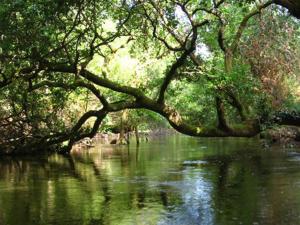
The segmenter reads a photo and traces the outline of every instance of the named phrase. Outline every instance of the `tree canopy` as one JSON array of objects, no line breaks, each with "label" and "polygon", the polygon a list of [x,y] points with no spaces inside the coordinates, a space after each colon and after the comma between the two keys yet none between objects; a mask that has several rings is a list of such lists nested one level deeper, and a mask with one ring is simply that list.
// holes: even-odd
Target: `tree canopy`
[{"label": "tree canopy", "polygon": [[[217,0],[205,1],[183,0],[174,1],[138,0],[70,0],[66,1],[56,0],[20,0],[16,1],[4,0],[0,7],[0,85],[1,117],[0,128],[2,135],[0,142],[4,152],[18,152],[30,149],[50,148],[67,153],[77,141],[85,137],[92,137],[98,132],[101,125],[106,122],[111,114],[129,109],[138,111],[137,117],[151,112],[161,116],[175,129],[184,134],[201,137],[251,137],[257,135],[272,118],[272,113],[287,108],[297,111],[299,107],[300,32],[298,20],[289,16],[286,10],[277,6],[271,1],[249,1]],[[274,2],[288,8],[297,17],[297,3],[285,4],[283,0]]]}]

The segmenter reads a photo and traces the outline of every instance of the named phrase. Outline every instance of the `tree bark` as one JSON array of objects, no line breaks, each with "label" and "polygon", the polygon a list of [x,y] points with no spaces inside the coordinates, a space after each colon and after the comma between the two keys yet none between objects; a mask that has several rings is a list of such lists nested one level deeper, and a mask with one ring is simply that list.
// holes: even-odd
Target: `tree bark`
[{"label": "tree bark", "polygon": [[229,74],[230,73],[232,72],[233,68],[233,54],[231,50],[227,50],[226,49],[224,62],[225,66],[225,72]]},{"label": "tree bark", "polygon": [[226,120],[225,110],[224,108],[224,104],[220,97],[217,96],[216,99],[217,119],[218,117],[218,128],[221,130],[228,131],[230,130]]},{"label": "tree bark", "polygon": [[[238,98],[234,91],[229,88],[231,87],[226,86],[224,89],[225,94],[228,96],[228,103],[232,105],[237,111],[242,121],[245,121],[246,119],[246,115],[244,107],[241,102]],[[228,48],[225,52],[224,61],[225,72],[230,76],[230,72],[231,74],[233,70],[233,52],[229,49]]]}]

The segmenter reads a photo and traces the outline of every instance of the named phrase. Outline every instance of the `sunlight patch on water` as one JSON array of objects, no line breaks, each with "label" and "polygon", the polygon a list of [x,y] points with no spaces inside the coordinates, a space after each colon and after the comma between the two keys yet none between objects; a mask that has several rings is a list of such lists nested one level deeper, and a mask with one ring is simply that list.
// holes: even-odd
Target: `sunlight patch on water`
[{"label": "sunlight patch on water", "polygon": [[183,164],[185,166],[196,166],[200,165],[207,164],[207,162],[202,160],[186,160],[188,161],[184,161]]},{"label": "sunlight patch on water", "polygon": [[196,224],[207,225],[213,224],[214,219],[214,215],[212,205],[211,193],[212,189],[211,183],[206,180],[202,175],[206,174],[200,171],[196,171],[192,169],[185,169],[183,174],[183,178],[181,181],[169,182],[164,182],[160,185],[167,185],[171,186],[176,189],[176,190],[181,197],[183,202],[178,206],[171,210],[165,213],[165,217],[160,220],[158,224],[161,225],[166,225],[170,224],[175,225],[189,224],[192,225]]}]

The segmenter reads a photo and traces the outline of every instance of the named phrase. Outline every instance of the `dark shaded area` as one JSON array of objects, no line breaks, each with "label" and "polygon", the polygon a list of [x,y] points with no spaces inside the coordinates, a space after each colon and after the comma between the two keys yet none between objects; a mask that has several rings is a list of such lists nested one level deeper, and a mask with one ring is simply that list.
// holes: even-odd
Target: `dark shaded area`
[{"label": "dark shaded area", "polygon": [[276,113],[273,120],[274,122],[279,124],[282,125],[300,126],[300,113],[298,112],[279,112],[277,113]]},{"label": "dark shaded area", "polygon": [[292,15],[299,19],[300,19],[300,1],[298,0],[274,0],[275,3],[284,7],[288,9],[291,14]]}]

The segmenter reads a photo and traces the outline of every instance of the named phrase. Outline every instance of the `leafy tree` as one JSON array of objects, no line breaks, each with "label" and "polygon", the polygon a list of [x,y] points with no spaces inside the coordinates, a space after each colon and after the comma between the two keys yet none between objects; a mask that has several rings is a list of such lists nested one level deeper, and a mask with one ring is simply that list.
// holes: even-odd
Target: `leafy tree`
[{"label": "leafy tree", "polygon": [[[47,147],[65,152],[69,152],[75,142],[85,137],[93,137],[108,114],[129,109],[135,110],[144,109],[156,113],[165,118],[174,129],[185,134],[202,137],[250,137],[259,133],[261,115],[259,109],[267,107],[266,94],[257,92],[263,88],[262,77],[267,74],[262,70],[257,75],[254,70],[257,66],[261,69],[250,52],[255,46],[255,30],[264,33],[257,18],[274,12],[274,17],[278,18],[282,15],[272,5],[272,1],[183,1],[165,1],[147,0],[125,1],[121,0],[107,1],[86,0],[76,1],[31,1],[20,0],[13,2],[4,0],[0,8],[1,28],[0,59],[2,116],[0,129],[4,132],[1,143],[5,151],[14,152]],[[281,32],[274,32],[275,36],[282,40],[286,37]],[[277,62],[262,65],[269,69]],[[263,57],[272,57],[275,53],[270,51]],[[244,46],[249,36],[250,46]],[[282,60],[278,63],[283,66],[287,61]],[[292,50],[292,56],[297,55],[296,51]],[[294,26],[299,22],[293,20]]]}]

